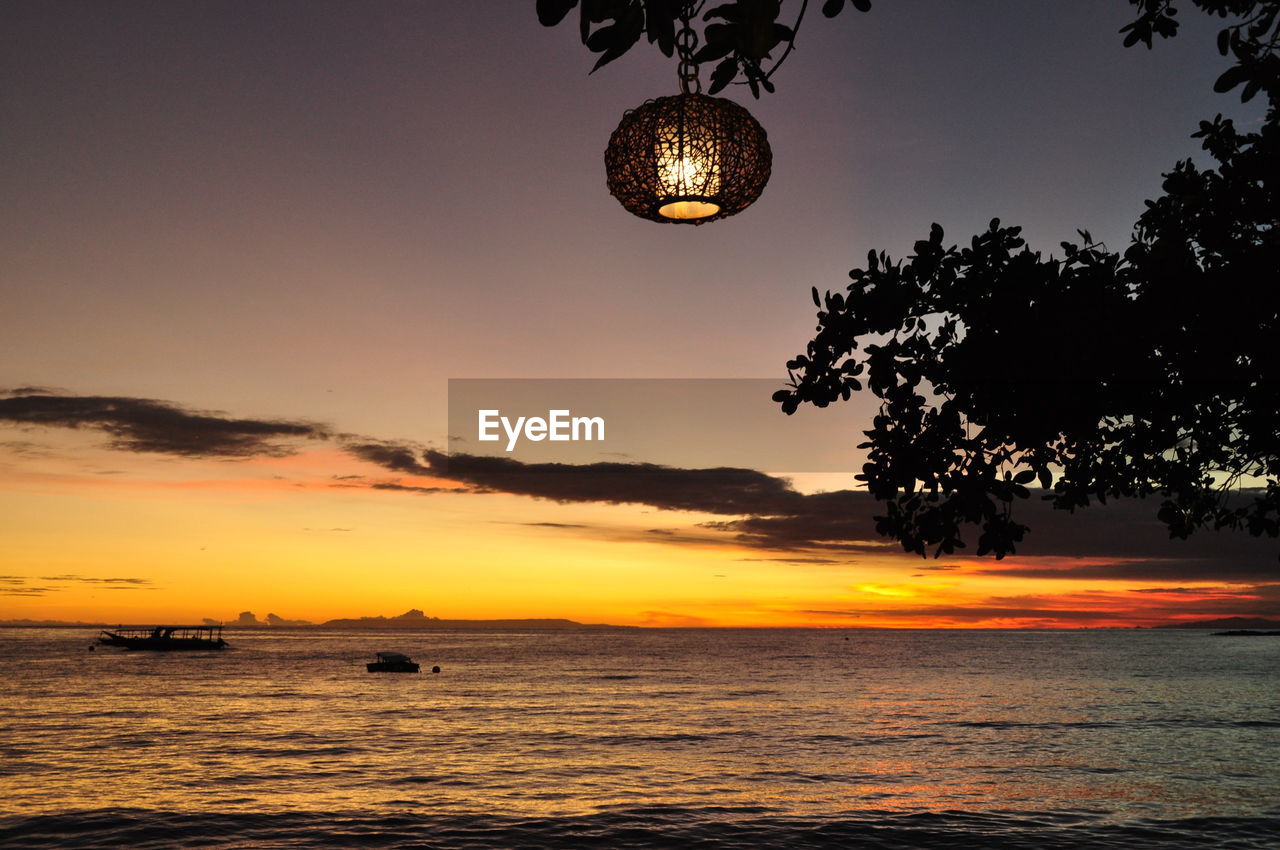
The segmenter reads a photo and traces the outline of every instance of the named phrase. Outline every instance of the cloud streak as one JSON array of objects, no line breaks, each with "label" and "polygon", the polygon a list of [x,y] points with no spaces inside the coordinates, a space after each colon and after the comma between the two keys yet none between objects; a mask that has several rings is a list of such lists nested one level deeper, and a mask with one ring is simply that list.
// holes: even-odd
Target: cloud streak
[{"label": "cloud streak", "polygon": [[[34,577],[30,576],[8,575],[0,576],[0,595],[37,597],[67,590],[69,585],[80,584],[98,585],[100,589],[111,590],[155,590],[152,580],[133,577],[87,577],[74,574],[60,575]],[[42,584],[30,584],[37,580]]]},{"label": "cloud streak", "polygon": [[[352,457],[401,476],[403,480],[368,480],[360,476],[341,475],[331,486],[419,494],[511,494],[562,503],[629,504],[716,517],[683,529],[653,529],[638,538],[669,545],[705,545],[723,539],[797,565],[853,563],[858,557],[896,552],[897,545],[878,536],[874,517],[884,509],[863,491],[800,493],[786,479],[745,468],[677,468],[626,460],[584,464],[524,463],[507,458],[443,452],[417,442],[384,440],[339,432],[305,421],[232,417],[159,400],[112,396],[80,396],[32,387],[0,392],[0,423],[24,428],[59,428],[106,433],[115,449],[199,458],[230,459],[294,454],[298,439],[330,440]],[[963,574],[1009,579],[1098,580],[1181,583],[1211,580],[1266,584],[1280,579],[1274,541],[1227,533],[1201,532],[1184,541],[1171,541],[1146,501],[1120,501],[1068,515],[1035,498],[1015,504],[1015,517],[1033,528],[1014,556],[1000,563],[967,561],[962,550],[953,559],[964,561]],[[960,573],[955,563],[917,566],[918,570]],[[15,453],[36,451],[32,444],[19,441],[8,444]]]},{"label": "cloud streak", "polygon": [[[662,510],[697,512],[727,517],[697,524],[707,532],[732,535],[732,541],[744,547],[790,555],[779,559],[813,564],[819,559],[848,563],[855,556],[897,552],[898,546],[877,536],[874,517],[884,509],[865,492],[848,490],[809,494],[796,492],[787,480],[752,470],[732,468],[682,469],[641,463],[529,464],[509,459],[445,453],[408,444],[384,443],[358,450],[358,456],[394,471],[432,476],[465,484],[473,494],[499,492],[567,503],[642,504]],[[1269,582],[1280,578],[1273,542],[1241,534],[1202,532],[1187,540],[1170,540],[1149,503],[1137,500],[1120,501],[1071,513],[1053,510],[1047,503],[1034,498],[1015,504],[1015,515],[1033,527],[1016,556],[998,565],[965,568],[965,573],[1007,578],[1077,580]],[[690,535],[659,528],[648,535],[651,540],[685,546]],[[960,564],[919,565],[925,571],[958,572]]]},{"label": "cloud streak", "polygon": [[[563,503],[588,502],[615,504],[643,504],[662,509],[729,515],[757,513],[785,513],[799,509],[806,497],[793,490],[787,481],[753,470],[733,468],[687,469],[643,463],[602,462],[578,465],[551,463],[527,464],[510,459],[445,453],[429,449],[423,453],[427,474],[464,483],[483,491],[496,491],[545,499]],[[384,463],[390,469],[408,470]]]},{"label": "cloud streak", "polygon": [[366,438],[349,436],[343,447],[350,454],[363,461],[397,472],[413,475],[433,475],[434,471],[419,461],[418,456],[426,449],[418,444],[370,440]]},{"label": "cloud streak", "polygon": [[[992,596],[969,603],[949,603],[895,606],[890,613],[895,618],[933,622],[940,620],[961,623],[1013,620],[1025,622],[1040,621],[1048,625],[1058,621],[1079,623],[1140,620],[1152,624],[1162,624],[1184,619],[1214,619],[1231,616],[1280,618],[1280,585],[1263,585],[1247,588],[1178,589],[1188,592],[1169,594],[1168,598],[1142,599],[1136,605],[1124,595],[1099,591],[1057,595],[1051,594],[1030,594],[1015,596]],[[869,609],[846,609],[845,616],[885,616],[885,610]]]},{"label": "cloud streak", "polygon": [[32,387],[0,392],[0,422],[23,427],[34,427],[96,430],[110,435],[112,448],[126,451],[167,454],[191,457],[244,458],[255,456],[281,457],[295,452],[281,440],[302,438],[328,439],[331,435],[327,428],[313,423],[279,420],[233,418],[214,412],[193,410],[160,400],[112,396],[81,396],[45,394]]},{"label": "cloud streak", "polygon": [[[1232,557],[1223,553],[1215,556],[1204,552],[1206,546],[1187,541],[1168,541],[1168,545],[1159,547],[1167,557],[1061,566],[1041,566],[1032,564],[1003,568],[996,567],[971,570],[970,574],[1014,578],[1060,580],[1118,580],[1138,582],[1155,581],[1199,581],[1208,576],[1220,581],[1268,581],[1280,579],[1280,566],[1265,553],[1254,552],[1252,556]],[[1185,556],[1177,557],[1179,547],[1185,550]]]}]

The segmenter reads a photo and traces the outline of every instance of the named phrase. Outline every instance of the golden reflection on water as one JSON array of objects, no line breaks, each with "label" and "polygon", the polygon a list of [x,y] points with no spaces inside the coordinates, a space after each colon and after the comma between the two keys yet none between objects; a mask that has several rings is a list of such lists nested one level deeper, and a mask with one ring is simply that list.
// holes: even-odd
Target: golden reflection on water
[{"label": "golden reflection on water", "polygon": [[979,634],[967,650],[927,637],[908,647],[872,637],[838,643],[829,633],[646,633],[582,636],[426,635],[399,638],[402,647],[425,665],[443,663],[441,676],[369,676],[361,665],[373,648],[386,649],[386,637],[242,635],[226,653],[173,655],[103,651],[87,654],[80,634],[49,631],[17,636],[44,643],[5,659],[17,689],[0,704],[9,810],[28,813],[119,807],[177,811],[344,811],[485,812],[529,816],[563,816],[648,806],[751,807],[779,815],[834,815],[850,811],[1088,809],[1129,813],[1219,812],[1280,803],[1274,760],[1263,755],[1276,741],[1276,701],[1272,660],[1261,658],[1247,676],[1224,671],[1222,658],[1194,656],[1172,664],[1162,650],[1135,661],[1121,647],[1057,646],[1042,636],[1011,656]]}]

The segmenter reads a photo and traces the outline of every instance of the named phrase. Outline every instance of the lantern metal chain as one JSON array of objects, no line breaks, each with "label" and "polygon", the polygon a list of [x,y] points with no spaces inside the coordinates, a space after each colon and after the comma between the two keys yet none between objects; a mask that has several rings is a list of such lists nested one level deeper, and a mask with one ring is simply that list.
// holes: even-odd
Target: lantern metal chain
[{"label": "lantern metal chain", "polygon": [[692,58],[698,46],[698,36],[689,23],[693,12],[693,3],[688,3],[681,12],[681,29],[676,33],[675,42],[679,57],[678,72],[682,94],[701,94],[701,87],[698,63]]}]

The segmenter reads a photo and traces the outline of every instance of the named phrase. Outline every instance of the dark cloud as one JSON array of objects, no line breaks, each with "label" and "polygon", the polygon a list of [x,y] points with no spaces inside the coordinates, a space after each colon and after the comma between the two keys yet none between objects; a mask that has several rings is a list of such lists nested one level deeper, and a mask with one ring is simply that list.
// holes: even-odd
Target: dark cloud
[{"label": "dark cloud", "polygon": [[[91,584],[98,585],[105,590],[156,590],[152,582],[147,579],[127,577],[88,577],[72,574],[36,577],[11,575],[0,576],[0,595],[13,596],[41,596],[66,590],[67,584]],[[37,585],[28,584],[34,579],[46,584]]]},{"label": "dark cloud", "polygon": [[13,396],[38,395],[71,395],[67,391],[56,388],[32,386],[23,386],[0,391],[0,395]]},{"label": "dark cloud", "polygon": [[330,435],[323,427],[310,423],[273,420],[230,418],[217,413],[191,410],[163,401],[125,397],[34,394],[29,387],[0,393],[0,422],[23,426],[99,430],[112,436],[112,448],[137,452],[150,452],[188,456],[239,458],[261,455],[282,456],[293,452],[276,440],[291,438],[325,438]]},{"label": "dark cloud", "polygon": [[0,442],[0,449],[10,453],[26,457],[37,458],[52,457],[53,453],[48,446],[29,441],[9,440]]},{"label": "dark cloud", "polygon": [[[1048,503],[1035,498],[1015,504],[1015,518],[1032,528],[1017,548],[1018,566],[1003,567],[995,560],[985,573],[1038,578],[1100,578],[1169,581],[1203,580],[1206,576],[1218,580],[1263,581],[1280,578],[1276,540],[1241,533],[1202,531],[1185,540],[1171,540],[1164,525],[1156,519],[1157,500],[1124,500],[1071,512],[1052,509]],[[706,528],[737,533],[740,543],[766,548],[858,552],[885,552],[899,548],[896,543],[877,536],[874,517],[885,510],[866,493],[846,490],[800,497],[800,509],[772,515],[757,514],[738,519],[705,523]],[[1094,559],[1094,565],[1027,565],[1026,558]],[[955,569],[956,564],[922,565],[918,569],[927,571]],[[976,528],[964,533],[972,549],[977,537]],[[965,556],[965,549],[953,556]]]},{"label": "dark cloud", "polygon": [[[1173,593],[1165,591],[1171,598],[1156,604],[1156,609],[1171,615],[1193,611],[1198,614],[1215,617],[1236,615],[1280,618],[1280,584],[1262,584],[1244,588],[1206,588],[1197,592],[1195,588],[1187,589],[1185,593]],[[1144,599],[1143,610],[1149,610],[1150,602]],[[1159,599],[1160,593],[1152,593],[1151,598]]]},{"label": "dark cloud", "polygon": [[1202,597],[1207,594],[1220,593],[1231,596],[1239,596],[1241,592],[1240,587],[1228,587],[1216,588],[1196,587],[1192,588],[1184,587],[1158,587],[1150,588],[1129,589],[1129,593],[1168,595],[1185,595]]},{"label": "dark cloud", "polygon": [[[1021,565],[1014,567],[994,567],[972,570],[973,574],[1039,579],[1157,581],[1213,581],[1264,582],[1280,579],[1280,565],[1263,541],[1253,539],[1255,551],[1251,554],[1231,556],[1226,554],[1208,553],[1194,539],[1190,541],[1155,540],[1150,543],[1149,550],[1167,556],[1153,559],[1125,561],[1114,561],[1068,565]],[[1087,534],[1088,521],[1081,519],[1082,532]],[[1123,546],[1130,549],[1131,543],[1123,542]]]},{"label": "dark cloud", "polygon": [[[427,451],[423,454],[429,474],[490,490],[562,502],[641,503],[660,509],[735,515],[754,513],[781,513],[799,509],[805,497],[794,491],[785,480],[752,470],[729,468],[687,469],[640,463],[602,462],[578,465],[552,463],[526,464],[510,459]],[[403,470],[384,462],[388,468]]]},{"label": "dark cloud", "polygon": [[[842,491],[806,495],[795,491],[787,480],[749,469],[731,468],[687,469],[640,463],[602,462],[578,465],[553,463],[527,464],[508,459],[424,450],[422,457],[430,474],[467,484],[484,491],[497,491],[568,503],[644,504],[662,510],[674,510],[740,517],[744,518],[704,523],[703,529],[733,533],[740,544],[758,548],[787,550],[821,548],[851,552],[882,551],[895,545],[876,538],[870,507],[874,504],[865,493]],[[416,471],[421,465],[411,452],[398,450],[364,453],[368,461],[380,457],[383,466],[396,471]]]},{"label": "dark cloud", "polygon": [[805,550],[818,549],[853,554],[891,551],[900,548],[896,543],[879,537],[875,529],[874,517],[879,507],[867,493],[846,490],[805,495],[798,494],[787,510],[774,513],[760,512],[740,519],[703,523],[705,528],[735,533],[738,543],[759,548],[789,550]]},{"label": "dark cloud", "polygon": [[[156,400],[100,396],[76,396],[59,391],[27,387],[0,393],[0,424],[97,430],[110,434],[117,449],[228,458],[291,453],[284,441],[300,438],[335,439],[350,455],[396,473],[441,479],[465,486],[436,487],[390,482],[365,483],[356,476],[337,476],[332,485],[415,493],[506,493],[567,503],[640,504],[660,510],[696,512],[723,517],[689,530],[650,529],[642,539],[695,546],[729,533],[739,545],[779,554],[778,561],[802,564],[838,564],[852,555],[898,551],[898,544],[878,537],[874,517],[884,509],[865,492],[849,490],[811,494],[798,493],[787,480],[750,469],[722,468],[692,469],[614,461],[585,464],[527,464],[506,458],[444,453],[415,442],[377,440],[351,434],[335,434],[313,423],[257,419],[236,419]],[[1015,504],[1015,518],[1032,526],[1015,557],[972,572],[1005,577],[1150,581],[1177,583],[1213,580],[1264,584],[1280,578],[1275,541],[1236,533],[1201,531],[1185,541],[1170,541],[1163,525],[1155,517],[1157,500],[1127,500],[1067,513],[1034,498]],[[954,570],[956,564],[920,565],[920,572]],[[35,445],[9,444],[10,451],[35,451]]]},{"label": "dark cloud", "polygon": [[[1015,619],[1025,621],[1081,621],[1119,619],[1130,621],[1143,620],[1151,624],[1168,623],[1188,616],[1207,619],[1234,616],[1273,618],[1280,617],[1280,585],[1264,585],[1244,589],[1211,588],[1197,592],[1193,587],[1165,601],[1145,600],[1140,607],[1116,608],[1117,599],[1113,593],[1101,591],[1062,595],[1025,595],[987,598],[970,605],[934,605],[894,608],[892,616],[930,620],[943,619],[960,622],[974,622],[991,619]],[[884,611],[864,610],[846,613],[884,616]],[[1152,591],[1152,596],[1158,596],[1158,591]]]},{"label": "dark cloud", "polygon": [[405,485],[394,482],[379,482],[369,485],[371,489],[387,491],[410,492],[421,494],[450,493],[459,492],[454,488],[428,487],[409,485]]},{"label": "dark cloud", "polygon": [[[639,463],[527,464],[510,459],[445,453],[404,444],[374,443],[354,448],[362,457],[394,471],[426,474],[471,485],[473,492],[502,492],[557,501],[647,505],[658,509],[707,513],[729,517],[699,524],[706,531],[731,534],[741,546],[794,554],[796,562],[813,563],[825,559],[839,564],[840,556],[898,551],[898,545],[877,535],[874,517],[884,509],[865,492],[848,490],[811,494],[797,493],[787,480],[752,470],[731,468],[685,469]],[[1170,540],[1164,526],[1155,518],[1156,500],[1127,500],[1070,512],[1053,510],[1049,504],[1034,498],[1015,504],[1015,517],[1032,527],[1009,567],[993,561],[991,567],[973,572],[1014,577],[1151,581],[1220,581],[1265,582],[1280,577],[1274,541],[1233,533],[1201,532],[1188,540]],[[674,543],[685,543],[689,537],[666,529],[651,529],[645,534]],[[920,565],[920,571],[955,571],[957,564]],[[1061,565],[1062,559],[1092,558],[1093,563]]]},{"label": "dark cloud", "polygon": [[673,546],[684,548],[722,548],[724,544],[723,535],[713,531],[707,531],[695,526],[686,530],[650,529],[638,532],[628,527],[616,527],[608,530],[605,538],[616,542],[635,542]]},{"label": "dark cloud", "polygon": [[[891,613],[895,617],[925,618],[930,620],[941,619],[963,622],[975,622],[994,619],[1057,621],[1092,621],[1111,618],[1113,613],[1105,610],[1081,608],[1062,608],[1049,605],[1042,607],[1003,606],[993,605],[959,606],[938,605],[901,608],[894,608]],[[1122,616],[1126,619],[1133,619],[1127,610]],[[884,617],[884,612],[870,612]]]},{"label": "dark cloud", "polygon": [[[934,622],[940,619],[954,622],[973,623],[994,619],[1023,621],[1021,625],[1051,624],[1056,621],[1090,621],[1111,619],[1113,615],[1110,610],[1071,604],[1067,601],[1052,598],[1024,597],[999,598],[994,597],[971,604],[942,604],[911,606],[894,606],[890,612],[883,609],[804,609],[797,613],[854,618],[866,617],[879,620],[889,613],[893,618],[918,619]],[[1129,618],[1130,612],[1126,611],[1124,617]]]},{"label": "dark cloud", "polygon": [[349,439],[344,445],[345,451],[362,460],[398,472],[415,475],[434,475],[433,470],[420,462],[418,458],[425,449],[414,444],[354,439]]},{"label": "dark cloud", "polygon": [[563,523],[554,522],[527,522],[520,525],[532,527],[540,527],[566,529],[581,529],[589,527],[582,524]]},{"label": "dark cloud", "polygon": [[[426,451],[422,455],[430,474],[472,485],[479,489],[547,499],[563,503],[582,502],[647,505],[662,510],[698,512],[741,518],[702,524],[709,530],[734,533],[743,545],[774,549],[831,548],[852,552],[879,551],[895,546],[876,537],[873,516],[875,503],[864,493],[849,490],[805,495],[795,491],[787,480],[750,469],[731,468],[685,469],[641,463],[602,462],[578,465],[552,463],[526,464],[510,459]],[[382,465],[397,471],[418,471],[421,465],[415,456],[385,451]]]},{"label": "dark cloud", "polygon": [[84,577],[72,574],[53,576],[40,576],[41,581],[59,582],[94,583],[105,584],[146,585],[152,583],[148,580],[140,578],[106,578]]}]

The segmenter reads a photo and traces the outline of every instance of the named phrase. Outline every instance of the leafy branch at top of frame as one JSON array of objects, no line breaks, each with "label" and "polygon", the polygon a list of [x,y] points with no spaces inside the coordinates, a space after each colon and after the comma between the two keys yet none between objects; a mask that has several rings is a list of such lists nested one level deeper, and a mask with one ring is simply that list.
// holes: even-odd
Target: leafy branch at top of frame
[{"label": "leafy branch at top of frame", "polygon": [[[1270,0],[1192,0],[1193,4],[1203,11],[1221,18],[1236,18],[1234,22],[1223,28],[1217,35],[1217,49],[1222,56],[1231,56],[1235,62],[1217,78],[1213,88],[1220,93],[1228,92],[1243,84],[1240,100],[1248,102],[1280,74],[1280,59],[1276,55],[1276,49],[1280,44],[1280,7]],[[1170,38],[1176,35],[1179,25],[1175,0],[1129,0],[1139,11],[1139,16],[1119,31],[1125,34],[1124,46],[1129,47],[1141,43],[1150,49],[1155,36]],[[1276,106],[1275,93],[1271,90],[1272,106]]]},{"label": "leafy branch at top of frame", "polygon": [[[592,72],[629,52],[643,37],[668,57],[674,56],[677,48],[676,34],[687,16],[692,27],[701,26],[698,48],[693,57],[696,63],[713,63],[708,92],[714,95],[731,84],[746,85],[757,99],[761,91],[774,92],[772,76],[794,49],[796,36],[809,2],[802,0],[793,24],[781,23],[783,0],[730,0],[712,5],[705,0],[690,3],[685,0],[537,0],[538,20],[545,26],[557,26],[577,7],[579,14],[579,32],[583,44],[597,56]],[[823,0],[822,13],[832,19],[849,6],[866,13],[871,8],[871,0]]]}]

